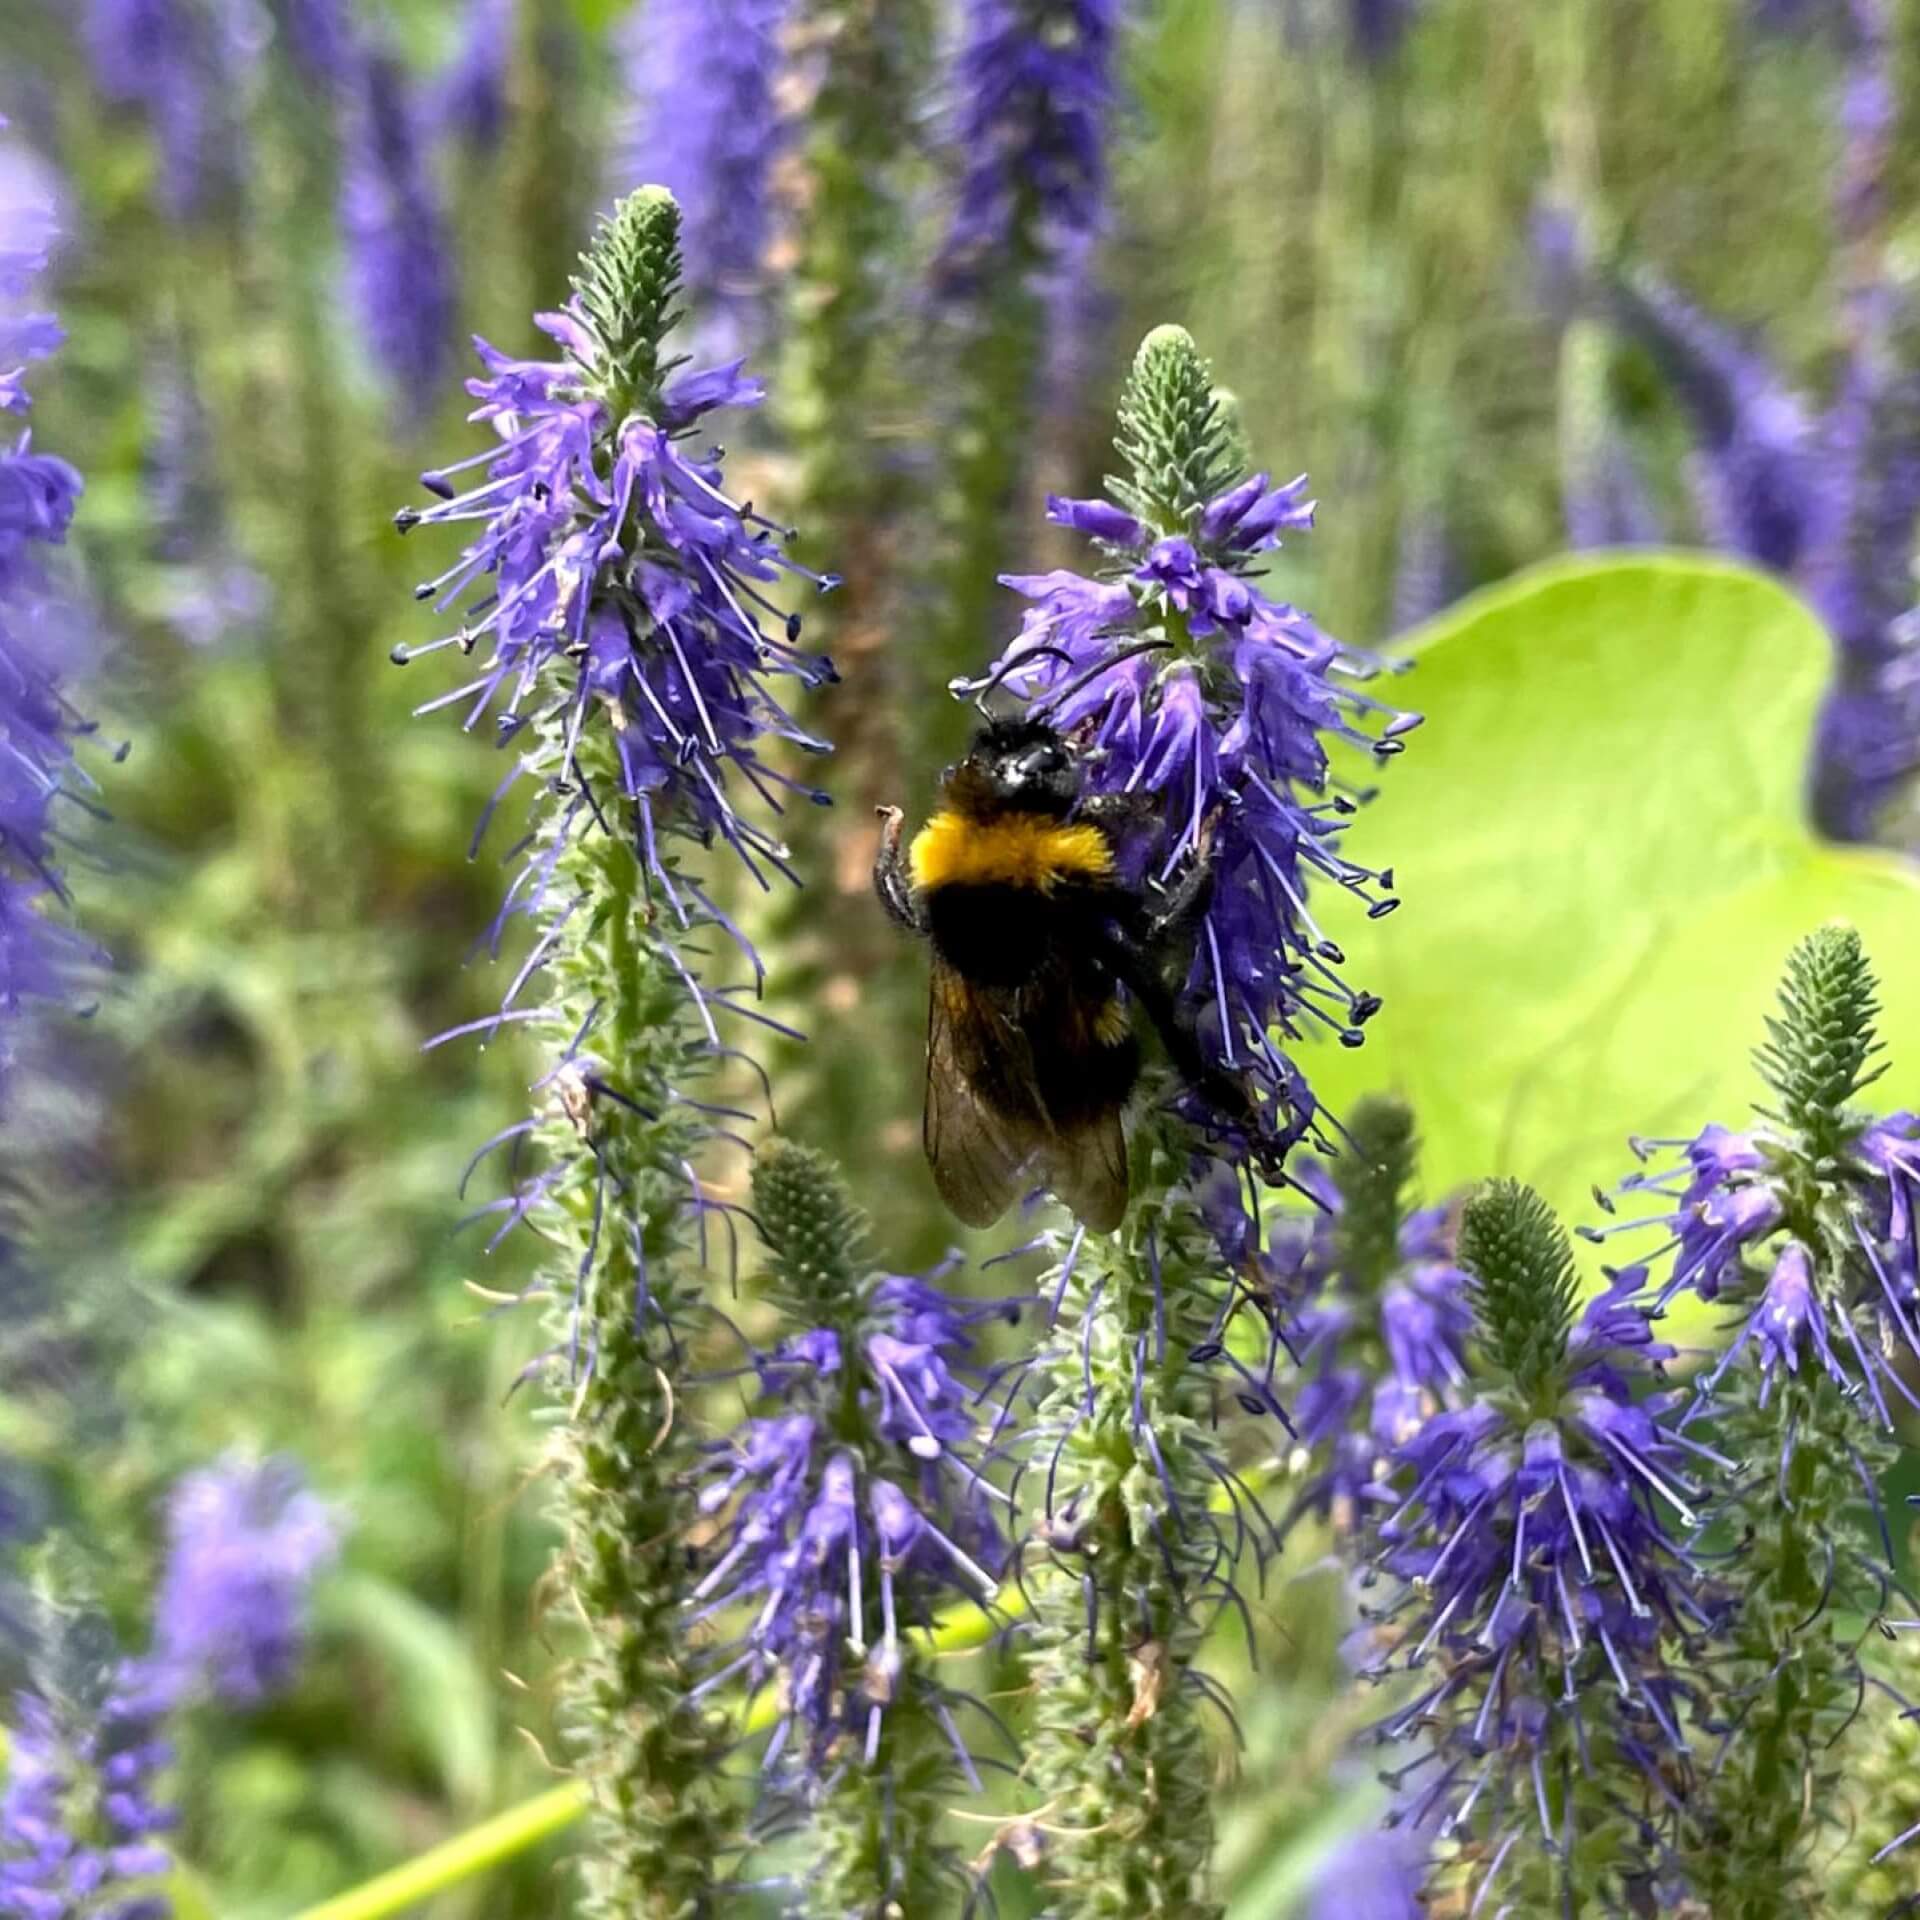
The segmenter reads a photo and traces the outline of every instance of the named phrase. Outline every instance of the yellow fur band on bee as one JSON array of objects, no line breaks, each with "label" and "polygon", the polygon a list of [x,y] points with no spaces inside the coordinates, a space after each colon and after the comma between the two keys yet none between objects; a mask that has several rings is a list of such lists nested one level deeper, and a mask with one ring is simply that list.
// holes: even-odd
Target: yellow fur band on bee
[{"label": "yellow fur band on bee", "polygon": [[949,886],[1012,885],[1049,892],[1064,879],[1105,879],[1113,873],[1113,853],[1102,831],[1088,823],[1068,824],[1031,814],[1010,814],[988,822],[973,821],[945,810],[933,816],[911,842],[910,871],[915,890],[926,892]]}]

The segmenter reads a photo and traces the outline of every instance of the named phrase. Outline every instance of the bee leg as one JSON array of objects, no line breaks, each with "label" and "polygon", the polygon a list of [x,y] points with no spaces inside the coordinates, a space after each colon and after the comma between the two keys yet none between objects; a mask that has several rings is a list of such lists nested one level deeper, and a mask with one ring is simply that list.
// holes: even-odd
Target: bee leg
[{"label": "bee leg", "polygon": [[1243,1131],[1257,1148],[1263,1130],[1253,1103],[1240,1077],[1206,1057],[1196,1021],[1177,990],[1168,986],[1159,952],[1132,947],[1123,937],[1107,942],[1107,961],[1147,1014],[1179,1079],[1199,1096],[1225,1123]]},{"label": "bee leg", "polygon": [[1075,807],[1075,818],[1107,828],[1123,830],[1151,824],[1156,815],[1157,797],[1140,789],[1086,796]]},{"label": "bee leg", "polygon": [[927,930],[925,918],[915,899],[907,861],[900,846],[904,813],[897,807],[876,808],[883,825],[873,870],[875,891],[884,909],[895,922],[913,932],[924,934]]}]

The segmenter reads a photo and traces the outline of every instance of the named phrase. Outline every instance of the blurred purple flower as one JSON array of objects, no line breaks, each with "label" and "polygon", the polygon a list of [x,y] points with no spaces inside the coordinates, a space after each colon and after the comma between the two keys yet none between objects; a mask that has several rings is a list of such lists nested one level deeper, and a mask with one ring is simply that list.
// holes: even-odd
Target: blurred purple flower
[{"label": "blurred purple flower", "polygon": [[389,54],[371,50],[357,59],[346,116],[340,211],[352,291],[368,346],[408,416],[417,423],[430,412],[451,357],[454,302],[452,260],[442,217],[423,162],[416,98],[405,74]]},{"label": "blurred purple flower", "polygon": [[[419,710],[463,705],[468,728],[495,709],[501,744],[511,743],[526,723],[521,709],[564,704],[574,734],[596,714],[608,718],[619,748],[619,794],[575,793],[567,805],[567,831],[606,824],[610,807],[629,827],[661,897],[679,914],[685,882],[662,861],[658,835],[671,819],[702,837],[721,836],[763,886],[766,866],[787,873],[784,847],[737,812],[725,788],[731,771],[771,798],[779,787],[808,792],[761,758],[755,743],[769,734],[807,751],[825,751],[771,699],[765,678],[780,673],[812,686],[832,677],[830,662],[797,651],[798,615],[776,637],[762,626],[763,585],[803,571],[784,554],[778,524],[725,496],[718,450],[697,455],[682,444],[704,414],[722,406],[756,406],[764,391],[736,362],[668,378],[651,413],[644,393],[618,418],[593,393],[596,345],[577,299],[563,312],[538,316],[564,356],[553,362],[517,361],[478,341],[486,375],[467,384],[479,403],[472,416],[493,428],[503,445],[422,479],[441,503],[399,515],[398,526],[483,523],[455,563],[416,591],[444,612],[473,592],[466,626],[442,640],[394,655],[401,661],[445,647],[488,648],[479,676]],[[515,911],[537,902],[553,854],[516,889]],[[457,495],[451,473],[485,464],[487,478]],[[804,574],[824,589],[833,578]]]},{"label": "blurred purple flower", "polygon": [[1417,1835],[1401,1826],[1383,1831],[1357,1831],[1335,1847],[1317,1871],[1307,1897],[1303,1920],[1425,1920],[1427,1910],[1420,1896],[1425,1876],[1426,1849]]},{"label": "blurred purple flower", "polygon": [[1558,1845],[1541,1787],[1543,1763],[1570,1737],[1584,1754],[1597,1727],[1607,1726],[1630,1773],[1639,1771],[1650,1806],[1669,1803],[1663,1767],[1687,1747],[1680,1723],[1689,1687],[1666,1665],[1663,1640],[1711,1625],[1719,1607],[1688,1547],[1703,1496],[1692,1475],[1703,1448],[1682,1432],[1694,1395],[1648,1388],[1671,1348],[1654,1341],[1643,1300],[1644,1269],[1628,1269],[1588,1305],[1546,1376],[1434,1416],[1395,1452],[1372,1497],[1379,1511],[1377,1570],[1396,1585],[1367,1615],[1389,1631],[1393,1651],[1378,1671],[1407,1677],[1418,1689],[1374,1731],[1422,1751],[1397,1777],[1408,1831],[1438,1839],[1473,1837],[1484,1900],[1514,1842],[1529,1831],[1548,1850]]},{"label": "blurred purple flower", "polygon": [[338,1526],[332,1510],[308,1489],[296,1464],[281,1458],[257,1463],[231,1459],[181,1478],[169,1499],[169,1550],[154,1613],[155,1663],[185,1697],[205,1686],[231,1705],[251,1707],[288,1686],[304,1645],[307,1596],[314,1576],[338,1551]]},{"label": "blurred purple flower", "polygon": [[1426,507],[1410,510],[1399,531],[1393,589],[1388,622],[1388,631],[1396,636],[1419,626],[1451,604],[1461,590],[1460,564],[1444,513],[1437,508]]},{"label": "blurred purple flower", "polygon": [[[920,1279],[889,1275],[878,1282],[850,1354],[839,1336],[822,1328],[791,1338],[757,1364],[767,1397],[785,1410],[753,1417],[712,1448],[701,1511],[727,1516],[710,1549],[715,1558],[692,1595],[701,1621],[749,1609],[742,1634],[717,1648],[701,1696],[743,1675],[750,1688],[776,1684],[781,1713],[762,1764],[770,1772],[783,1755],[806,1776],[823,1774],[843,1737],[862,1743],[870,1761],[902,1678],[901,1629],[928,1624],[938,1607],[958,1597],[983,1604],[993,1598],[1009,1554],[992,1502],[1005,1499],[984,1480],[974,1458],[972,1405],[980,1387],[970,1329],[987,1318],[1007,1316],[1005,1303],[972,1304],[947,1296]],[[843,1439],[849,1389],[891,1452],[874,1457]],[[844,1683],[843,1648],[865,1661],[865,1684],[853,1695]],[[973,1767],[942,1703],[937,1707],[964,1772]],[[869,1611],[877,1575],[879,1613]]]},{"label": "blurred purple flower", "polygon": [[173,1705],[172,1694],[140,1662],[121,1665],[96,1708],[31,1692],[19,1695],[0,1807],[0,1913],[21,1920],[166,1920],[173,1904],[158,1885],[131,1892],[130,1883],[152,1883],[170,1871],[171,1862],[158,1838],[177,1823],[177,1813],[159,1800],[158,1781],[173,1758],[161,1727]]},{"label": "blurred purple flower", "polygon": [[1852,1240],[1857,1257],[1821,1269],[1852,1275],[1845,1291],[1832,1281],[1816,1284],[1805,1247],[1784,1229],[1793,1205],[1805,1149],[1769,1119],[1740,1134],[1714,1124],[1689,1140],[1635,1141],[1636,1149],[1653,1167],[1622,1182],[1618,1192],[1637,1204],[1652,1196],[1659,1204],[1651,1215],[1581,1232],[1590,1240],[1661,1230],[1674,1256],[1658,1304],[1688,1291],[1708,1301],[1729,1300],[1737,1314],[1735,1334],[1717,1365],[1715,1378],[1746,1357],[1761,1368],[1769,1391],[1777,1372],[1796,1373],[1803,1363],[1825,1371],[1887,1428],[1894,1409],[1913,1400],[1900,1372],[1903,1354],[1920,1355],[1920,1251],[1915,1228],[1915,1200],[1920,1197],[1920,1117],[1899,1111],[1882,1119],[1858,1114],[1854,1131],[1822,1165],[1832,1185],[1826,1204]]},{"label": "blurred purple flower", "polygon": [[188,218],[200,211],[214,187],[235,181],[239,173],[238,123],[230,105],[245,47],[224,30],[225,23],[189,0],[88,0],[81,32],[97,86],[108,102],[141,110],[150,127],[159,152],[161,204],[173,218]]},{"label": "blurred purple flower", "polygon": [[[44,567],[45,549],[62,543],[82,489],[81,476],[62,459],[35,451],[30,429],[22,426],[16,438],[0,441],[0,747],[0,963],[0,1086],[6,1079],[15,1019],[26,1000],[62,998],[89,949],[46,912],[67,899],[57,860],[58,803],[75,804],[73,787],[86,784],[74,761],[74,743],[91,728],[71,707],[62,689],[73,620]],[[27,412],[24,366],[58,346],[62,332],[52,317],[19,306],[43,266],[54,233],[42,183],[17,159],[4,155],[7,176],[0,197],[0,416]]]},{"label": "blurred purple flower", "polygon": [[355,34],[344,0],[285,0],[283,15],[287,51],[302,77],[319,93],[338,96],[352,80],[355,61]]},{"label": "blurred purple flower", "polygon": [[650,181],[671,190],[683,208],[682,242],[686,285],[696,301],[726,305],[755,294],[763,283],[772,222],[769,174],[787,132],[774,92],[782,33],[792,0],[650,0],[634,7],[621,32],[621,56],[631,100],[631,129],[617,154],[615,188],[619,194]]},{"label": "blurred purple flower", "polygon": [[1315,1513],[1350,1531],[1359,1521],[1363,1499],[1394,1450],[1409,1443],[1421,1424],[1458,1399],[1468,1380],[1464,1354],[1473,1319],[1465,1275],[1454,1261],[1443,1208],[1415,1210],[1400,1225],[1396,1264],[1383,1274],[1357,1272],[1341,1257],[1344,1196],[1316,1165],[1288,1169],[1314,1202],[1313,1210],[1269,1219],[1269,1247],[1255,1258],[1270,1325],[1292,1368],[1291,1382],[1283,1382],[1301,1447],[1309,1458],[1307,1482],[1282,1526],[1283,1534],[1305,1513]]},{"label": "blurred purple flower", "polygon": [[1115,50],[1122,0],[968,0],[952,83],[955,100],[954,144],[961,170],[952,220],[936,268],[936,284],[946,295],[964,294],[1007,275],[1046,265],[1098,227],[1106,188],[1108,123],[1113,109]]},{"label": "blurred purple flower", "polygon": [[487,150],[497,146],[507,121],[506,87],[514,21],[513,0],[466,0],[460,43],[454,57],[433,85],[431,118],[440,131],[453,134],[473,148]]},{"label": "blurred purple flower", "polygon": [[1697,442],[1697,490],[1703,520],[1712,543],[1780,572],[1790,572],[1806,548],[1819,508],[1814,471],[1815,429],[1802,400],[1781,381],[1759,351],[1685,301],[1676,291],[1648,273],[1635,273],[1617,279],[1613,287],[1616,317],[1628,335],[1641,342],[1663,371],[1692,420]]},{"label": "blurred purple flower", "polygon": [[1347,0],[1347,24],[1350,50],[1356,58],[1369,65],[1379,65],[1394,57],[1419,13],[1421,0]]},{"label": "blurred purple flower", "polygon": [[[1303,612],[1262,595],[1251,572],[1258,556],[1313,520],[1303,477],[1275,488],[1262,473],[1225,490],[1196,514],[1191,534],[1162,535],[1110,501],[1049,500],[1050,518],[1086,533],[1107,551],[1113,576],[1099,580],[1067,571],[1002,578],[1033,604],[997,669],[1061,730],[1085,732],[1093,790],[1154,794],[1162,824],[1135,858],[1148,878],[1163,884],[1206,840],[1213,879],[1187,984],[1208,1062],[1249,1083],[1262,1137],[1236,1144],[1270,1160],[1307,1131],[1315,1110],[1310,1089],[1282,1046],[1316,1025],[1355,1045],[1379,1001],[1341,981],[1340,950],[1314,921],[1306,900],[1311,881],[1329,881],[1351,892],[1375,918],[1394,910],[1391,873],[1358,867],[1338,850],[1353,803],[1331,780],[1325,740],[1335,735],[1385,757],[1418,720],[1374,701],[1356,685],[1372,668],[1325,636]],[[1226,1136],[1236,1130],[1232,1118],[1201,1100],[1192,1115]],[[1170,650],[1128,654],[1141,636],[1165,630]]]}]

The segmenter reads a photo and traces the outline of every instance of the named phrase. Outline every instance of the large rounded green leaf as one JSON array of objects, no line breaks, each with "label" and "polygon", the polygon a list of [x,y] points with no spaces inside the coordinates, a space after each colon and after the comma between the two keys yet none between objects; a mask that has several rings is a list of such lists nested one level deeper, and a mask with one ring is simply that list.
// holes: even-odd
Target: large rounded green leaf
[{"label": "large rounded green leaf", "polygon": [[1827,663],[1827,639],[1814,615],[1768,579],[1703,556],[1648,554],[1546,565],[1465,602],[1415,638],[1401,698],[1429,716],[1350,835],[1354,857],[1393,868],[1404,908],[1380,923],[1330,913],[1357,980],[1386,998],[1363,1049],[1314,1048],[1307,1066],[1335,1111],[1371,1087],[1405,1092],[1421,1117],[1429,1192],[1499,1171],[1530,1178],[1576,1220],[1593,1217],[1589,1186],[1610,1183],[1627,1162],[1626,1135],[1690,1133],[1712,1118],[1737,1125],[1758,1090],[1750,1062],[1787,948],[1810,927],[1840,917],[1860,925],[1882,980],[1893,1070],[1884,1086],[1889,1104],[1920,1104],[1920,884],[1892,855],[1833,849],[1813,839],[1800,816],[1801,769]]}]

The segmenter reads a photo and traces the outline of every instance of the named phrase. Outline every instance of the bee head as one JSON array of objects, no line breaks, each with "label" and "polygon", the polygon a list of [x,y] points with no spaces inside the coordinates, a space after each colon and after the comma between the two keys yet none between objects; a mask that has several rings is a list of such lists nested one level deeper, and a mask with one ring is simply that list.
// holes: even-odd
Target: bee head
[{"label": "bee head", "polygon": [[949,801],[966,812],[1023,811],[1067,815],[1079,795],[1080,771],[1075,755],[1056,729],[1042,722],[1023,719],[990,719],[976,734],[966,757],[946,772],[944,783]]}]

